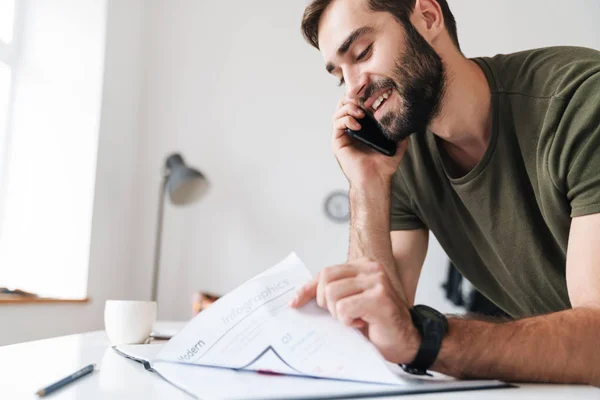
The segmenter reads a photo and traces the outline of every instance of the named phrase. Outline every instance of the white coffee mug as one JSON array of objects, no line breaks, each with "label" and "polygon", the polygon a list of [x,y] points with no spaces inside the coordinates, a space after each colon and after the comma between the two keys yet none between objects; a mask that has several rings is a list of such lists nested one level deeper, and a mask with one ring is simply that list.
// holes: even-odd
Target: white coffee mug
[{"label": "white coffee mug", "polygon": [[104,314],[105,330],[110,341],[113,345],[130,344],[139,344],[144,342],[149,337],[157,317],[157,306],[156,302],[150,301],[109,300],[108,300],[107,299],[105,306]]}]

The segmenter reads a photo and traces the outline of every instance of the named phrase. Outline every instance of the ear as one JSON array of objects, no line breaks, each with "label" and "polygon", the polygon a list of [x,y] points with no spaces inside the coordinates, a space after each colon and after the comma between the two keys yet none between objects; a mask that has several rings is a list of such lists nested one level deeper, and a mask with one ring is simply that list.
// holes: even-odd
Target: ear
[{"label": "ear", "polygon": [[443,14],[440,6],[436,0],[415,0],[415,4],[413,12],[411,16],[411,21],[416,28],[426,41],[431,44],[441,35],[445,28]]}]

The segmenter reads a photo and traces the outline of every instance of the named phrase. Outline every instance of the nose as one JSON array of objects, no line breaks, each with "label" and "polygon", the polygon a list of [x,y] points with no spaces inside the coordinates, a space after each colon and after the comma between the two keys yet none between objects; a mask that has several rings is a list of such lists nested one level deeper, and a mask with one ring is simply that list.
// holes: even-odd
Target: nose
[{"label": "nose", "polygon": [[368,77],[367,79],[367,74],[362,73],[356,69],[349,69],[344,72],[344,78],[346,85],[346,94],[348,98],[354,100],[358,101],[367,85]]}]

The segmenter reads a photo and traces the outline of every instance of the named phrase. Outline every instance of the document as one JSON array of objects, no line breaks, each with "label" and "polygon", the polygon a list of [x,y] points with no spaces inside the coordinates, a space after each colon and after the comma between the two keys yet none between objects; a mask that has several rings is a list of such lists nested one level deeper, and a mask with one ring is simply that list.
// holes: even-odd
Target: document
[{"label": "document", "polygon": [[300,309],[289,308],[288,304],[294,297],[297,290],[312,279],[312,275],[297,256],[293,253],[278,264],[239,286],[200,313],[180,332],[160,348],[140,349],[135,346],[119,346],[116,350],[123,355],[142,361],[146,367],[192,395],[201,398],[313,398],[395,394],[507,386],[501,381],[459,381],[437,374],[424,380],[405,373],[397,365],[386,362],[376,348],[356,329],[344,326],[313,301]]},{"label": "document", "polygon": [[292,309],[288,305],[299,288],[312,279],[311,273],[294,253],[285,260],[237,288],[200,313],[179,334],[172,338],[158,356],[159,360],[180,362],[190,364],[238,369],[265,370],[285,374],[396,384],[402,383],[390,369],[374,347],[358,330],[344,326],[330,315],[327,310],[318,307],[314,301],[299,309]]}]

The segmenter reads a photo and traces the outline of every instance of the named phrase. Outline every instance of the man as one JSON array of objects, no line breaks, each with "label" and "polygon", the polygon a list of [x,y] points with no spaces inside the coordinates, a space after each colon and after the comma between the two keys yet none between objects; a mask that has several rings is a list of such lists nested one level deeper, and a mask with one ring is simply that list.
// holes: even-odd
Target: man
[{"label": "man", "polygon": [[[596,338],[600,328],[600,54],[594,50],[568,47],[540,49],[489,58],[466,59],[460,51],[454,19],[445,0],[315,0],[306,8],[302,24],[303,36],[323,54],[327,69],[347,88],[333,118],[333,151],[350,184],[351,216],[351,237],[348,263],[324,269],[310,284],[300,290],[291,305],[298,308],[316,296],[317,303],[346,325],[360,328],[387,360],[403,365],[411,372],[424,373],[427,368],[460,378],[490,378],[517,381],[600,384],[600,346]],[[413,306],[417,282],[426,253],[429,231],[433,232],[453,262],[478,290],[515,318],[512,322],[491,322],[445,317],[425,307]],[[347,127],[358,130],[365,111],[376,119],[386,135],[398,142],[398,153],[392,158],[356,146],[345,132]]]}]

